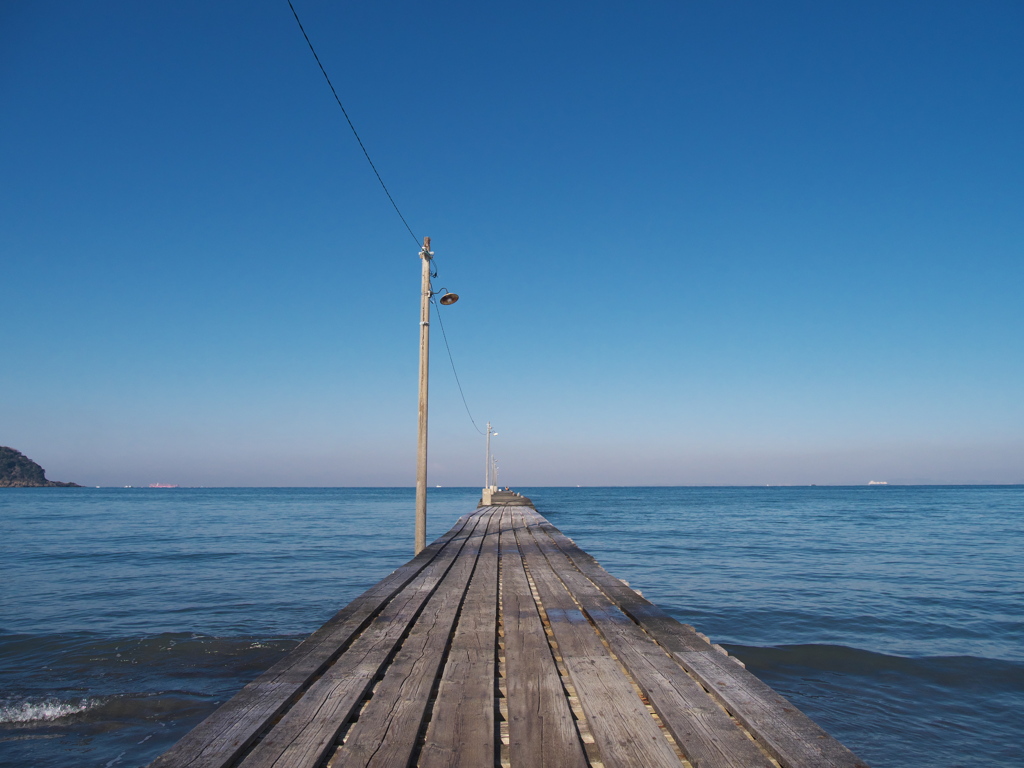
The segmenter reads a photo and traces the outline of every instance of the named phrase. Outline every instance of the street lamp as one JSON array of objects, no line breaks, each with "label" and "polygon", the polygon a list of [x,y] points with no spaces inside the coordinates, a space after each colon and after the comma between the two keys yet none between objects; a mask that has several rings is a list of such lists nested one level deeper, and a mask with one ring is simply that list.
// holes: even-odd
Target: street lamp
[{"label": "street lamp", "polygon": [[[419,254],[422,263],[421,278],[421,307],[420,330],[418,440],[415,528],[415,554],[419,554],[426,546],[427,465],[428,382],[430,301],[435,294],[432,290],[431,283],[432,270],[431,263],[434,254],[430,249],[430,237],[425,237]],[[439,301],[442,305],[448,306],[458,301],[459,296],[445,290]]]},{"label": "street lamp", "polygon": [[490,489],[494,484],[492,481],[492,463],[490,442],[492,436],[496,436],[499,434],[493,431],[490,421],[487,424],[485,461],[485,479],[484,490]]}]

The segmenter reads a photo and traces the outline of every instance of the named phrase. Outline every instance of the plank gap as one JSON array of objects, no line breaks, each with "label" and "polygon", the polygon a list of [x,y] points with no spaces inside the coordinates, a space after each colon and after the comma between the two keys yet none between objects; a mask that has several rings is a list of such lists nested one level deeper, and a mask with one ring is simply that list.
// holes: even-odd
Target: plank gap
[{"label": "plank gap", "polygon": [[558,645],[554,638],[554,633],[528,564],[524,558],[522,563],[531,592],[536,603],[548,643],[562,684],[563,692],[567,700],[580,741],[584,748],[584,756],[590,768],[603,767],[596,741],[580,703],[578,693],[573,685],[563,659],[558,652]]},{"label": "plank gap", "polygon": [[[462,588],[458,607],[448,633],[436,674],[432,682],[431,689],[408,764],[412,766],[418,765],[420,756],[423,750],[434,713],[434,708],[449,659],[452,647],[466,608],[466,602],[478,572],[484,559],[486,538],[490,534],[493,515],[483,527],[483,537],[471,570]],[[497,621],[492,645],[496,656],[497,634]],[[498,528],[500,531],[500,512]],[[495,599],[499,598],[496,590]]]}]

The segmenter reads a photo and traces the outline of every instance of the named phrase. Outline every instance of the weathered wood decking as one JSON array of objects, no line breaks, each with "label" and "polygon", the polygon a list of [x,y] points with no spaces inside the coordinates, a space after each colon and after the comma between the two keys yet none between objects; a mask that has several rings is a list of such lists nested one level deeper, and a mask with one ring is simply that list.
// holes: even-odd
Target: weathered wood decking
[{"label": "weathered wood decking", "polygon": [[680,624],[602,568],[529,506],[490,506],[466,516],[418,556],[360,596],[261,677],[257,678],[151,765],[160,768],[297,768],[365,766],[511,766],[524,768],[602,766],[657,767],[864,766],[856,756],[691,627]]}]

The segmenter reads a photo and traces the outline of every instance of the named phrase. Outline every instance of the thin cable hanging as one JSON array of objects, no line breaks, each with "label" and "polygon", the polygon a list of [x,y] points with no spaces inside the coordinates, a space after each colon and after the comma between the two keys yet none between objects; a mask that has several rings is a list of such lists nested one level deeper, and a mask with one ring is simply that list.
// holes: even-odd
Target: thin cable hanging
[{"label": "thin cable hanging", "polygon": [[[287,0],[289,7],[304,38],[333,95],[362,151],[382,188],[405,227],[418,246],[420,241],[397,205],[371,158],[343,104],[306,31],[291,0]],[[434,306],[453,372],[464,406],[472,424],[479,434],[484,435],[475,421],[469,408],[460,382],[441,317],[436,304],[431,295],[431,304]],[[431,258],[430,265],[430,277],[436,279],[438,275],[435,258]]]},{"label": "thin cable hanging", "polygon": [[397,205],[376,168],[367,150],[357,132],[348,114],[343,105],[337,92],[317,54],[309,37],[305,31],[300,19],[291,1],[287,0],[294,17],[309,47],[334,96],[336,101],[376,177],[389,200],[405,226],[416,243],[420,242]]},{"label": "thin cable hanging", "polygon": [[477,432],[482,435],[485,434],[479,427],[474,420],[465,397],[457,372],[444,327],[440,312],[432,296],[431,301],[442,332],[442,337],[444,341],[454,375],[465,409],[470,420]]}]

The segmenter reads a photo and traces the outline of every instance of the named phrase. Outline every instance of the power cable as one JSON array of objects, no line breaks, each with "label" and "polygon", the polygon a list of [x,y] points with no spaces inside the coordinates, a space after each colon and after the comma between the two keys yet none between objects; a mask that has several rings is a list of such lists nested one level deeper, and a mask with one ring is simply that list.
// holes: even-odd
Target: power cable
[{"label": "power cable", "polygon": [[434,307],[451,365],[456,382],[465,408],[470,420],[477,432],[481,435],[486,435],[479,427],[474,420],[462,389],[448,341],[441,317],[441,313],[436,303],[431,297],[431,303]]},{"label": "power cable", "polygon": [[[385,184],[351,120],[304,27],[291,0],[287,0],[289,7],[306,42],[350,128],[378,181],[405,227],[418,245],[420,241],[411,228]],[[476,423],[471,413],[460,382],[441,317],[433,298],[431,302],[435,309],[455,379],[464,405],[471,422],[478,433],[484,435]],[[433,279],[437,277],[436,260],[431,257],[430,274]]]},{"label": "power cable", "polygon": [[294,17],[304,37],[340,108],[368,162],[385,193],[408,231],[418,245],[420,242],[401,212],[370,157],[349,116],[343,105],[337,92],[317,54],[309,37],[305,31],[300,19],[291,1],[287,0]]}]

